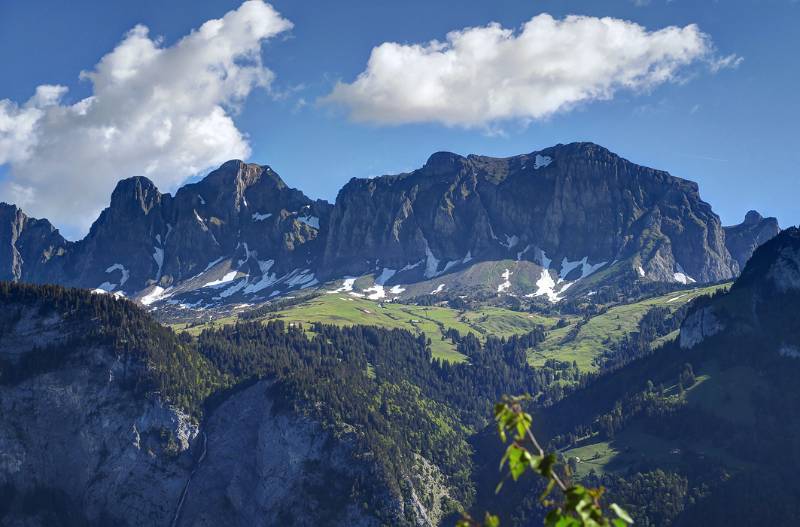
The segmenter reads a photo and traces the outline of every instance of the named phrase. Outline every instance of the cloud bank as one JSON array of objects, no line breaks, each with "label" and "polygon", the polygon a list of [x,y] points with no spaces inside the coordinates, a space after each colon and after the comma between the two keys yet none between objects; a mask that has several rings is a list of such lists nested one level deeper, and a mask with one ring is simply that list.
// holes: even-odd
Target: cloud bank
[{"label": "cloud bank", "polygon": [[63,103],[67,87],[48,85],[38,86],[33,96],[23,104],[0,99],[0,164],[10,165],[9,179],[0,184],[0,200],[15,203],[34,216],[46,216],[69,232],[82,233],[105,205],[118,179],[145,174],[164,189],[173,188],[190,176],[232,158],[247,158],[251,152],[246,137],[236,126],[231,116],[254,88],[269,88],[274,74],[261,63],[261,46],[266,40],[290,29],[293,25],[263,0],[251,0],[218,19],[209,20],[173,45],[165,48],[159,38],[151,38],[146,27],[139,25],[129,31],[115,49],[103,57],[92,71],[82,72],[80,77],[92,83],[92,96],[71,104]]},{"label": "cloud bank", "polygon": [[704,62],[713,70],[735,66],[741,61],[737,56],[718,58],[711,38],[694,25],[649,31],[636,23],[618,19],[571,15],[559,21],[546,13],[530,19],[519,31],[508,30],[497,23],[450,32],[445,42],[433,41],[423,44],[383,43],[372,50],[366,69],[351,83],[338,82],[332,92],[320,101],[344,106],[354,121],[392,125],[434,121],[448,126],[483,127],[507,119],[538,120],[588,101],[610,99],[620,90],[647,90],[664,83],[679,80],[683,69],[693,63]]}]

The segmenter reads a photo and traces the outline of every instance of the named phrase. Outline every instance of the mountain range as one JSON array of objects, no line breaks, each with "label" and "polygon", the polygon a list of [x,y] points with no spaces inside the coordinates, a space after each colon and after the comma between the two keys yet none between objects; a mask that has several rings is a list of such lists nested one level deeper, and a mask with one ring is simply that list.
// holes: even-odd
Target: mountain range
[{"label": "mountain range", "polygon": [[68,242],[48,220],[31,218],[14,205],[0,204],[0,279],[80,287],[135,299],[146,305],[197,308],[226,304],[257,303],[301,289],[317,288],[372,299],[405,299],[427,295],[513,295],[543,304],[588,297],[604,290],[624,290],[646,283],[709,283],[735,278],[756,247],[779,232],[777,221],[750,211],[741,225],[724,227],[710,205],[702,200],[696,184],[661,171],[637,165],[593,143],[571,143],[505,159],[437,152],[419,169],[409,173],[365,179],[352,178],[340,191],[333,205],[288,187],[271,167],[230,160],[198,182],[183,186],[174,195],[161,193],[145,176],[119,181],[109,203],[82,240]]}]

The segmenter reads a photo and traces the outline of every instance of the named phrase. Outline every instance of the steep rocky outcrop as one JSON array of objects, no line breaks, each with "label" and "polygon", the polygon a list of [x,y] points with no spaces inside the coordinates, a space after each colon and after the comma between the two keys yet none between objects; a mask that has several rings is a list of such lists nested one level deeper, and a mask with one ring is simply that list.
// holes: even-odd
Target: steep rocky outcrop
[{"label": "steep rocky outcrop", "polygon": [[367,467],[352,462],[353,451],[346,442],[337,441],[315,423],[276,410],[269,382],[261,381],[241,391],[222,404],[210,417],[204,427],[208,439],[206,455],[193,477],[183,504],[178,525],[195,527],[225,525],[317,525],[321,518],[328,524],[363,526],[378,526],[378,519],[367,515],[356,503],[342,498],[349,495],[359,476],[363,477]]},{"label": "steep rocky outcrop", "polygon": [[[30,363],[23,372],[10,378],[0,375],[0,492],[0,525],[20,525],[131,524],[130,520],[149,525],[168,525],[192,464],[189,448],[197,433],[197,426],[186,414],[158,399],[135,397],[128,386],[129,371],[143,366],[120,359],[107,345],[85,343],[62,350],[64,354],[57,368],[31,369]],[[68,342],[72,337],[85,333],[87,321],[68,320],[57,312],[42,316],[43,308],[39,305],[17,305],[3,303],[0,318],[0,361],[18,366],[39,349]],[[0,370],[8,376],[8,367]]]},{"label": "steep rocky outcrop", "polygon": [[740,269],[744,269],[747,262],[758,247],[778,234],[780,229],[777,219],[773,217],[765,218],[757,211],[751,210],[746,215],[742,224],[724,227],[726,246],[732,256],[737,262]]},{"label": "steep rocky outcrop", "polygon": [[14,205],[0,203],[0,280],[24,281],[37,283],[58,282],[64,278],[63,269],[70,245],[47,220],[31,218]]},{"label": "steep rocky outcrop", "polygon": [[[231,160],[199,182],[182,187],[174,196],[162,194],[148,178],[136,177],[120,181],[112,194],[110,204],[94,223],[85,238],[75,243],[65,241],[47,221],[30,219],[15,207],[3,204],[0,208],[0,272],[5,279],[39,283],[56,283],[136,296],[164,290],[214,268],[196,288],[219,279],[230,273],[245,279],[257,292],[279,282],[293,271],[311,268],[321,227],[326,222],[330,207],[326,202],[309,200],[300,191],[289,188],[271,168]],[[307,284],[315,278],[309,270],[302,276],[294,275],[296,285]]]},{"label": "steep rocky outcrop", "polygon": [[552,147],[536,153],[502,159],[440,152],[431,156],[423,168],[408,174],[366,180],[353,178],[340,192],[331,216],[323,267],[328,275],[363,274],[376,266],[400,269],[416,266],[420,274],[434,275],[449,263],[475,259],[530,259],[561,272],[567,263],[585,259],[590,266],[628,260],[629,269],[651,280],[708,282],[732,277],[736,268],[724,244],[725,238],[718,218],[700,198],[696,184],[659,171],[634,164],[592,143],[577,143]]}]

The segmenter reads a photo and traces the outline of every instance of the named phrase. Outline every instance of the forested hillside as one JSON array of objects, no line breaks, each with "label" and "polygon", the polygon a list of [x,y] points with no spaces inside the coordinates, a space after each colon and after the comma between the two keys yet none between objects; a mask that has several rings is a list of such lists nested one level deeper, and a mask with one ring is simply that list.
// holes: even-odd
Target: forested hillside
[{"label": "forested hillside", "polygon": [[[800,328],[796,318],[800,305],[800,233],[791,228],[758,249],[732,290],[695,301],[681,327],[680,338],[594,382],[549,408],[534,411],[535,425],[574,473],[576,481],[608,487],[611,499],[624,504],[639,525],[783,525],[800,514],[795,497],[800,491],[793,471],[800,461],[800,391],[797,387]],[[535,489],[521,487],[500,498],[500,503],[526,503],[505,519],[504,525],[538,525]],[[478,498],[488,504],[493,501],[489,487],[493,470],[490,460],[498,455],[498,447],[489,430],[477,442],[486,477]]]}]

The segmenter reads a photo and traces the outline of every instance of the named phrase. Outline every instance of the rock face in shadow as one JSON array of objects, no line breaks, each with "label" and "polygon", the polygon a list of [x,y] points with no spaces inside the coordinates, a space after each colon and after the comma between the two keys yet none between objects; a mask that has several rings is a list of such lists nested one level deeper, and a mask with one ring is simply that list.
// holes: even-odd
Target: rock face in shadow
[{"label": "rock face in shadow", "polygon": [[58,282],[64,278],[63,268],[70,245],[48,221],[28,217],[24,212],[15,206],[0,202],[0,280],[21,281],[37,283]]},{"label": "rock face in shadow", "polygon": [[278,277],[298,268],[311,268],[321,227],[326,221],[331,206],[322,201],[312,201],[297,190],[289,188],[271,168],[230,160],[199,182],[184,186],[173,196],[161,193],[148,178],[136,177],[120,181],[112,194],[110,204],[95,221],[86,237],[78,242],[68,242],[45,220],[30,219],[14,206],[0,204],[0,278],[37,283],[53,283],[123,293],[130,297],[153,286],[168,288],[208,270],[210,265],[225,260],[231,268],[256,282],[268,273]]},{"label": "rock face in shadow", "polygon": [[744,269],[747,262],[758,247],[771,239],[781,231],[777,219],[773,217],[765,218],[756,211],[752,210],[747,213],[742,224],[725,227],[726,245],[733,258],[737,261],[740,269]]},{"label": "rock face in shadow", "polygon": [[366,474],[364,467],[353,462],[352,453],[347,444],[335,440],[315,423],[278,410],[270,393],[270,383],[261,381],[241,391],[222,404],[210,417],[204,428],[207,438],[207,454],[197,468],[189,487],[178,525],[197,527],[224,525],[239,526],[268,525],[313,525],[326,524],[366,526],[379,526],[377,519],[368,515],[352,501],[345,498]]},{"label": "rock face in shadow", "polygon": [[[35,371],[16,379],[0,379],[0,517],[0,525],[130,525],[135,524],[168,525],[192,464],[189,448],[197,433],[197,426],[181,411],[156,399],[134,397],[126,382],[127,374],[143,365],[118,360],[112,350],[102,345],[75,345],[57,368]],[[4,303],[0,323],[5,329],[0,334],[0,360],[16,365],[37,347],[58,344],[84,332],[82,325],[73,321],[67,322],[55,313],[42,318],[38,307],[17,310]]]},{"label": "rock face in shadow", "polygon": [[422,261],[450,262],[466,259],[535,259],[539,248],[558,270],[563,259],[574,261],[585,257],[592,264],[630,259],[636,261],[650,280],[674,281],[677,272],[702,282],[732,278],[737,268],[725,246],[725,238],[718,218],[700,198],[696,184],[654,169],[638,166],[591,142],[554,146],[531,154],[501,159],[478,156],[465,157],[443,152],[432,155],[422,169],[406,174],[366,180],[354,178],[341,190],[332,213],[324,258],[326,273],[356,275],[366,272],[378,261],[380,266],[398,269]]}]

